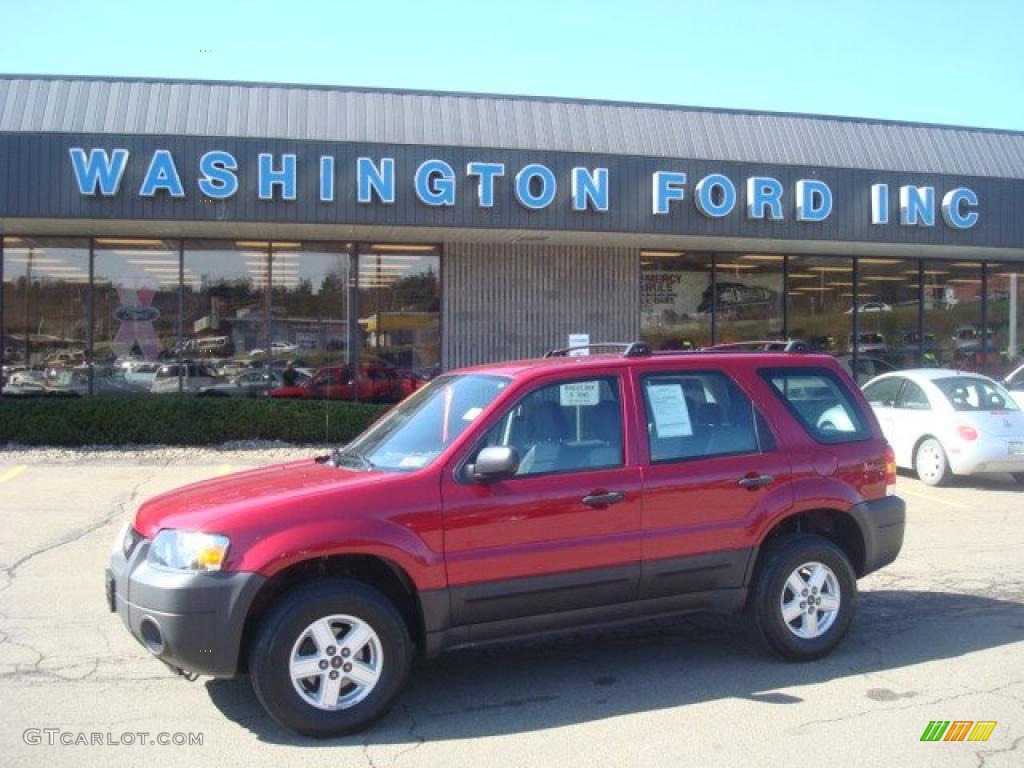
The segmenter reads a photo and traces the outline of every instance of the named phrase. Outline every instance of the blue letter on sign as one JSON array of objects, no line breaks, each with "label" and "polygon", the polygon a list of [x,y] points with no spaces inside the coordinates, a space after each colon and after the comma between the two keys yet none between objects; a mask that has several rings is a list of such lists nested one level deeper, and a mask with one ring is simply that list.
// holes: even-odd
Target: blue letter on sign
[{"label": "blue letter on sign", "polygon": [[127,149],[113,149],[111,158],[108,158],[106,151],[101,149],[91,149],[87,158],[82,148],[70,148],[69,151],[80,195],[96,196],[98,186],[100,195],[112,196],[117,195],[129,154]]},{"label": "blue letter on sign", "polygon": [[889,223],[889,189],[887,184],[875,184],[871,186],[871,216],[873,225],[884,225]]},{"label": "blue letter on sign", "polygon": [[830,215],[832,208],[832,194],[827,184],[819,180],[799,180],[796,185],[796,194],[797,200],[796,217],[797,221],[816,222],[824,221]]},{"label": "blue letter on sign", "polygon": [[943,219],[948,226],[955,229],[965,229],[973,227],[978,221],[979,215],[977,211],[961,212],[962,207],[975,207],[979,204],[977,196],[970,188],[957,188],[946,193],[943,198],[941,207]]},{"label": "blue letter on sign", "polygon": [[330,202],[334,200],[335,178],[335,158],[332,156],[320,156],[320,189],[319,198],[321,202]]},{"label": "blue letter on sign", "polygon": [[234,172],[237,168],[237,162],[233,155],[225,151],[211,151],[204,154],[200,160],[200,171],[203,175],[197,183],[202,194],[212,199],[227,199],[236,194],[238,187],[237,177]]},{"label": "blue letter on sign", "polygon": [[770,219],[777,221],[783,220],[783,210],[781,201],[783,190],[781,183],[776,179],[769,177],[750,177],[747,181],[747,217],[751,219],[763,219],[765,215],[765,208],[768,207]]},{"label": "blue letter on sign", "polygon": [[279,171],[273,167],[274,155],[267,153],[260,153],[258,157],[259,162],[258,171],[258,195],[260,200],[273,200],[273,187],[280,186],[282,190],[281,196],[283,200],[296,200],[296,154],[282,154],[282,167]]},{"label": "blue letter on sign", "polygon": [[143,197],[154,197],[156,192],[162,189],[175,198],[181,198],[185,196],[181,181],[171,154],[168,150],[156,150],[141,185],[139,194]]},{"label": "blue letter on sign", "polygon": [[673,200],[683,200],[685,193],[684,188],[687,182],[687,173],[659,171],[654,173],[652,178],[653,196],[653,214],[658,215],[664,215],[669,213],[669,203]]},{"label": "blue letter on sign", "polygon": [[421,202],[431,206],[454,206],[456,201],[455,176],[454,171],[449,164],[440,160],[432,159],[424,162],[417,169],[414,180],[414,185],[417,196]]},{"label": "blue letter on sign", "polygon": [[478,206],[484,208],[491,208],[494,204],[494,178],[504,176],[505,168],[503,163],[469,162],[466,169],[467,175],[471,176],[475,175],[479,176],[478,191]]},{"label": "blue letter on sign", "polygon": [[375,165],[370,157],[358,157],[357,162],[357,199],[359,203],[372,203],[372,195],[376,194],[381,203],[393,204],[395,200],[395,166],[393,158],[381,158],[379,170]]},{"label": "blue letter on sign", "polygon": [[572,196],[572,211],[583,211],[590,207],[599,212],[607,212],[609,208],[609,173],[607,168],[596,168],[592,173],[583,167],[573,167],[571,176]]},{"label": "blue letter on sign", "polygon": [[[557,189],[557,182],[551,170],[542,164],[529,164],[521,169],[515,179],[515,193],[518,200],[523,206],[531,210],[537,210],[547,207],[554,199]],[[541,189],[538,195],[533,195],[531,189],[531,182],[535,177],[541,181]]]},{"label": "blue letter on sign", "polygon": [[[695,189],[697,209],[706,216],[713,218],[723,217],[731,213],[735,206],[736,200],[736,193],[734,185],[729,178],[721,174],[711,174],[700,180]],[[721,202],[715,203],[715,189],[721,190]]]},{"label": "blue letter on sign", "polygon": [[900,224],[904,226],[934,226],[935,214],[935,205],[934,188],[929,186],[919,187],[909,185],[900,187]]}]

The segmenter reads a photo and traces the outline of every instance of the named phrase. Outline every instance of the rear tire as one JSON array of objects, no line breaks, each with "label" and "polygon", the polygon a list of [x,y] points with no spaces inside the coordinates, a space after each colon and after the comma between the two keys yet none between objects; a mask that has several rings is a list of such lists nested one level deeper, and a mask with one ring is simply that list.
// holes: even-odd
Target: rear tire
[{"label": "rear tire", "polygon": [[837,646],[848,630],[855,612],[857,595],[856,577],[850,562],[842,550],[830,541],[816,535],[801,534],[779,538],[768,544],[764,552],[749,605],[759,637],[768,650],[788,660],[807,661],[825,656]]},{"label": "rear tire", "polygon": [[946,454],[940,442],[935,438],[930,437],[922,441],[915,452],[914,467],[919,479],[926,484],[932,486],[945,486],[951,483],[953,476]]},{"label": "rear tire", "polygon": [[253,689],[262,706],[280,725],[302,734],[319,739],[362,731],[388,712],[396,701],[408,677],[413,659],[413,647],[406,624],[395,607],[384,595],[364,583],[346,579],[331,579],[302,585],[285,594],[261,624],[250,651],[249,669]]}]

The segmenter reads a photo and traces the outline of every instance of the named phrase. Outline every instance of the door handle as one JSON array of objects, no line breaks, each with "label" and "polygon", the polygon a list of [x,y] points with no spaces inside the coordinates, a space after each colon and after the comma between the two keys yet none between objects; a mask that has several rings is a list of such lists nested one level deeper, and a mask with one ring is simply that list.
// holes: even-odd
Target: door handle
[{"label": "door handle", "polygon": [[596,507],[609,505],[622,502],[625,498],[624,494],[619,492],[609,492],[601,494],[595,494],[584,496],[581,500],[583,504]]},{"label": "door handle", "polygon": [[754,489],[767,486],[774,482],[774,478],[772,475],[762,474],[763,475],[747,476],[742,478],[737,481],[738,486],[749,489]]}]

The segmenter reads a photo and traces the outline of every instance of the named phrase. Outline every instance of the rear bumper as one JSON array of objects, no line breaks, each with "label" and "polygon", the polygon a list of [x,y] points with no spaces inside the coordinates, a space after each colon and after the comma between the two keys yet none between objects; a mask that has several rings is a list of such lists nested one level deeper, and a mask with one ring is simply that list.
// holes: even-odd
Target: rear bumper
[{"label": "rear bumper", "polygon": [[956,452],[951,449],[948,453],[950,467],[955,474],[964,475],[1004,472],[1010,473],[1024,472],[1024,454],[1014,453],[1012,443],[1022,441],[995,437],[982,437],[974,445]]},{"label": "rear bumper", "polygon": [[108,601],[135,639],[157,658],[172,667],[186,671],[219,677],[233,677],[237,671],[242,634],[249,609],[265,578],[256,573],[181,573],[153,566],[146,562],[149,542],[142,540],[126,559],[119,551],[113,554],[107,572]]},{"label": "rear bumper", "polygon": [[894,561],[901,549],[904,538],[905,526],[905,502],[899,496],[887,496],[880,499],[861,502],[850,509],[849,513],[858,524],[864,543],[864,563],[857,575],[862,577],[885,566]]}]

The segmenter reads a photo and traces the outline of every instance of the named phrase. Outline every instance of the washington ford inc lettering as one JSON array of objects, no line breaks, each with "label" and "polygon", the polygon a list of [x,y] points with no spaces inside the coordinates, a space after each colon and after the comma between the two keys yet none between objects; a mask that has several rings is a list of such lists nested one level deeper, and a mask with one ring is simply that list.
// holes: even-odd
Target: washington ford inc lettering
[{"label": "washington ford inc lettering", "polygon": [[[434,207],[455,206],[463,185],[469,187],[479,209],[494,208],[496,184],[508,183],[518,204],[529,210],[543,210],[559,198],[559,180],[549,166],[530,162],[517,169],[498,162],[469,161],[465,166],[462,181],[451,164],[441,159],[428,159],[419,164],[411,178],[401,180],[423,205]],[[945,226],[958,230],[973,228],[979,219],[977,194],[966,186],[937,191],[934,186],[903,185],[891,191],[889,184],[872,184],[869,189],[871,222],[875,225],[890,225],[890,195],[899,199],[899,227],[935,227],[937,194],[941,195],[938,207]],[[826,221],[833,211],[833,192],[821,179],[800,179],[787,191],[778,179],[766,175],[745,178],[745,217],[751,220],[783,221],[787,208],[796,221],[812,223]],[[738,205],[737,182],[722,173],[710,173],[696,180],[689,192],[691,181],[684,171],[654,171],[650,183],[650,211],[653,216],[670,216],[676,206],[691,204],[703,215],[714,220],[736,214]],[[335,156],[321,155],[312,169],[300,168],[295,154],[259,153],[255,169],[257,196],[262,200],[296,201],[299,173],[313,173],[317,176],[320,203],[334,203],[339,175]],[[127,165],[132,162],[129,149],[69,148],[70,162],[80,195],[92,197],[118,196]],[[399,190],[394,157],[358,157],[347,175],[359,204],[393,205]],[[239,192],[239,174],[244,172],[235,156],[224,150],[210,150],[200,157],[195,191],[211,201],[230,199]],[[568,201],[573,212],[607,213],[612,203],[609,168],[573,167],[568,175]],[[137,195],[148,199],[161,195],[184,200],[187,191],[172,152],[157,148],[148,159]]]}]

